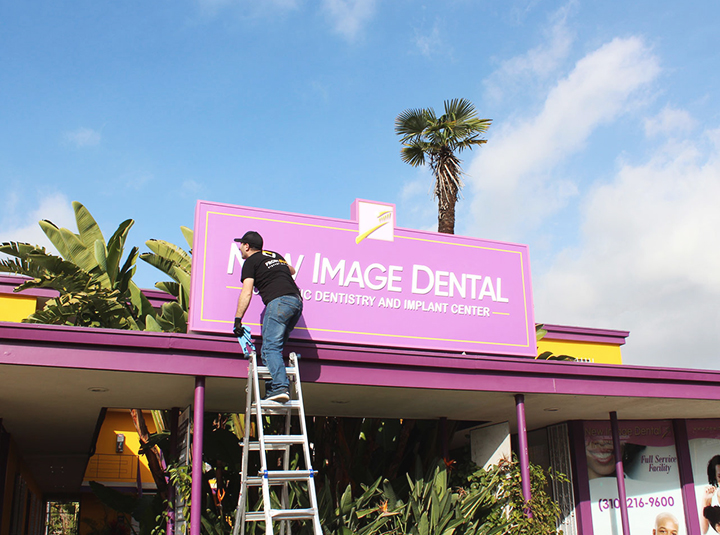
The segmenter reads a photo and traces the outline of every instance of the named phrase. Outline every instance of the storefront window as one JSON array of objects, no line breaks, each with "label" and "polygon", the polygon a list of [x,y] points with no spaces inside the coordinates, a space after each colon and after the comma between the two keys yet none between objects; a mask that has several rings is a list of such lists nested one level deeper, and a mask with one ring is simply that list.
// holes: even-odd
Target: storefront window
[{"label": "storefront window", "polygon": [[720,477],[720,419],[710,420],[688,420],[687,424],[689,444],[700,526],[703,534],[709,533],[713,535],[717,532],[720,533],[720,491],[719,487]]},{"label": "storefront window", "polygon": [[[684,533],[685,522],[673,428],[669,420],[653,421],[620,421],[619,426],[630,529],[632,533],[650,533],[676,535]],[[592,510],[593,531],[597,535],[622,535],[622,527],[616,475],[616,459],[614,453],[610,422],[585,422],[584,428],[586,453]]]}]

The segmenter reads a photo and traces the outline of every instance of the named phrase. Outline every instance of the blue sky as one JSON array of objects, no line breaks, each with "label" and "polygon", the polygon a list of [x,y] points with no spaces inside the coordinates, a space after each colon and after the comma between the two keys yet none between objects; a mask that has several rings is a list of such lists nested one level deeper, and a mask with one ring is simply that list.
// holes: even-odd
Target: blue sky
[{"label": "blue sky", "polygon": [[[28,2],[0,1],[0,178],[3,188],[0,239],[48,244],[36,223],[43,218],[74,229],[70,201],[77,200],[89,207],[108,237],[122,220],[133,217],[132,245],[156,237],[183,245],[179,225],[192,226],[196,199],[348,219],[355,197],[398,204],[398,226],[433,230],[437,219],[429,172],[402,164],[393,119],[406,108],[441,107],[444,99],[463,97],[474,101],[482,117],[494,119],[484,147],[463,154],[466,186],[458,211],[457,234],[530,244],[537,321],[632,331],[623,355],[628,363],[715,368],[720,338],[720,7],[716,1],[501,1],[253,0],[199,0]],[[147,288],[163,276],[141,262],[136,278]]]}]

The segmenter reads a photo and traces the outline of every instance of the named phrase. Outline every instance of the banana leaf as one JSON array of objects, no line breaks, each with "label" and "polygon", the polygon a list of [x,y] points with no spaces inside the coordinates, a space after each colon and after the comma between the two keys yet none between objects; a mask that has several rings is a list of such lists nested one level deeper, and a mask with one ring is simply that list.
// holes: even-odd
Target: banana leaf
[{"label": "banana leaf", "polygon": [[79,232],[80,238],[87,248],[93,247],[95,242],[99,240],[105,246],[105,241],[102,233],[97,223],[88,210],[80,203],[75,200],[72,204],[74,209],[76,222]]},{"label": "banana leaf", "polygon": [[48,238],[53,244],[63,258],[68,259],[70,254],[64,240],[61,235],[60,230],[56,225],[48,220],[40,220],[39,225]]}]

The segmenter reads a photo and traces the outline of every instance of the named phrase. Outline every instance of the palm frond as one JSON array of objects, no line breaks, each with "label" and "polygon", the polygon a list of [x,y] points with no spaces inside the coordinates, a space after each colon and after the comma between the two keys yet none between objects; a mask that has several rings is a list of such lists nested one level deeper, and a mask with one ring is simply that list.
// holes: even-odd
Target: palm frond
[{"label": "palm frond", "polygon": [[425,164],[426,143],[417,142],[412,144],[405,145],[401,150],[401,158],[404,162],[416,167]]},{"label": "palm frond", "polygon": [[474,138],[462,140],[454,144],[452,149],[461,152],[466,149],[471,149],[475,146],[481,145],[487,143],[487,140]]},{"label": "palm frond", "polygon": [[428,125],[427,110],[419,109],[407,109],[400,113],[395,120],[395,133],[403,137],[401,139],[403,143],[408,139],[413,137],[422,135]]},{"label": "palm frond", "polygon": [[453,121],[462,122],[474,117],[477,113],[474,105],[468,99],[462,98],[453,99],[444,101],[444,105],[445,115],[452,118]]}]

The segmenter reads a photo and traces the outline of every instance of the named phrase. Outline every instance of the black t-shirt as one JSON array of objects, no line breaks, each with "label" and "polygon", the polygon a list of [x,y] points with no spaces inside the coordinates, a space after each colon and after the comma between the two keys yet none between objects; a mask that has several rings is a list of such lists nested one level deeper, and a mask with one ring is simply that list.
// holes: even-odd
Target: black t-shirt
[{"label": "black t-shirt", "polygon": [[248,278],[253,278],[255,287],[259,292],[265,306],[275,298],[286,295],[300,295],[299,290],[292,277],[287,263],[282,256],[275,252],[263,250],[255,253],[245,260],[241,274],[241,282]]}]

